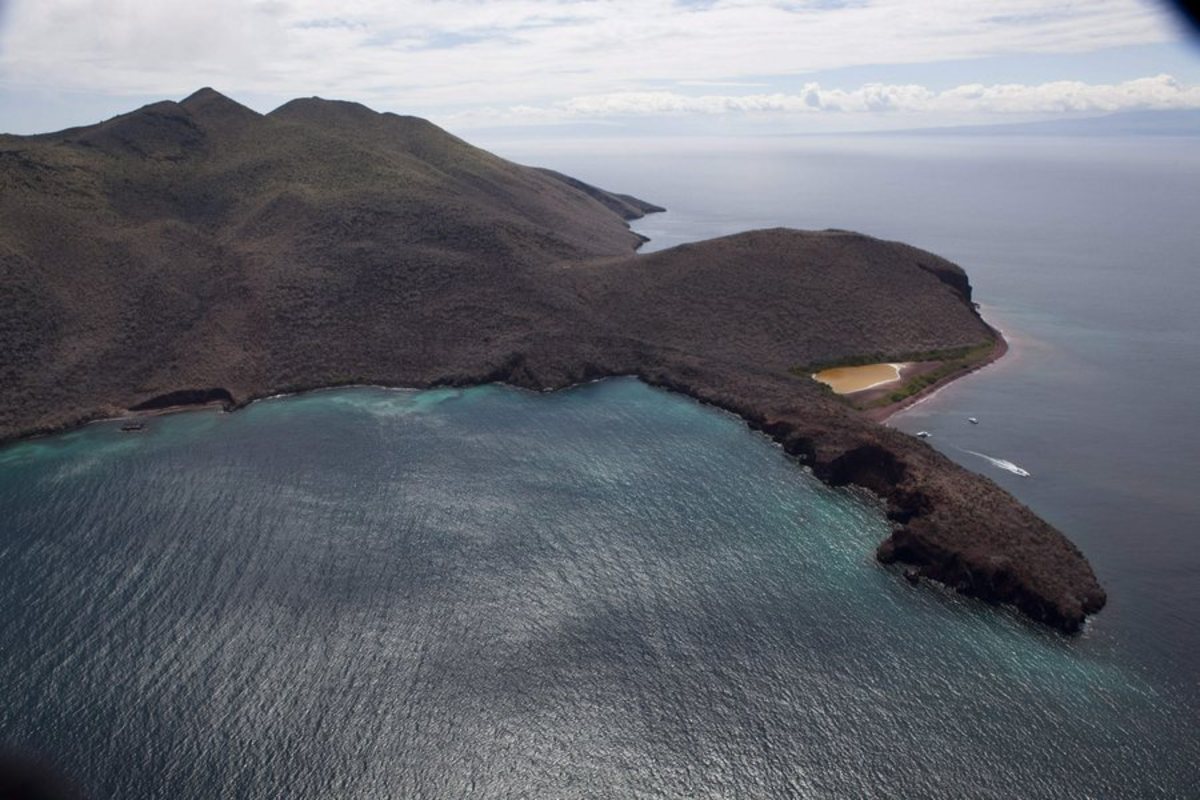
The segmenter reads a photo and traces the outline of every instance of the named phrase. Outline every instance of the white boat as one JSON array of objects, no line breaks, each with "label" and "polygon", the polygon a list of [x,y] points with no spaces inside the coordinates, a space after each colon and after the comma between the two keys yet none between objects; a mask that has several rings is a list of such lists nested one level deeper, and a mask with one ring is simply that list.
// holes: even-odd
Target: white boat
[{"label": "white boat", "polygon": [[978,419],[974,417],[969,417],[968,420],[971,424],[978,424]]},{"label": "white boat", "polygon": [[932,435],[927,431],[920,431],[915,434],[919,438],[928,438]]}]

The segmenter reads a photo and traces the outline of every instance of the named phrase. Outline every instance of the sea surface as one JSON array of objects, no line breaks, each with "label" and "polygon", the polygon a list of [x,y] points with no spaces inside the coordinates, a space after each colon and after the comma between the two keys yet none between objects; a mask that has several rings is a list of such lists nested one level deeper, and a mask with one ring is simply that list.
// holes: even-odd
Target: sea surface
[{"label": "sea surface", "polygon": [[1003,485],[1077,541],[1109,590],[1110,604],[1079,637],[1062,637],[1008,612],[905,581],[872,558],[888,528],[877,500],[862,492],[829,489],[734,417],[623,378],[544,395],[495,386],[456,391],[336,390],[265,401],[233,414],[198,412],[155,418],[137,435],[108,422],[0,449],[0,745],[45,759],[95,798],[704,797],[1193,798],[1200,783],[1200,503],[1197,499],[1200,307],[1200,147],[1177,141],[860,139],[622,147],[511,144],[500,154],[546,165],[672,208],[637,225],[659,247],[765,225],[851,228],[924,246],[967,267],[986,315],[1011,338],[1011,355],[892,420]]}]

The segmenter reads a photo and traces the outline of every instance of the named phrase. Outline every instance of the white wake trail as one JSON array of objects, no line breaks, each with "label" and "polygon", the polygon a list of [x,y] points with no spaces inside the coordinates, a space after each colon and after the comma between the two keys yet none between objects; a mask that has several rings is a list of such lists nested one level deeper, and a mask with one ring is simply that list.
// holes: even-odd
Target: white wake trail
[{"label": "white wake trail", "polygon": [[1003,459],[993,457],[979,452],[958,448],[963,452],[975,455],[988,461],[995,466],[1022,477],[1030,477],[1031,473],[1010,461]]}]

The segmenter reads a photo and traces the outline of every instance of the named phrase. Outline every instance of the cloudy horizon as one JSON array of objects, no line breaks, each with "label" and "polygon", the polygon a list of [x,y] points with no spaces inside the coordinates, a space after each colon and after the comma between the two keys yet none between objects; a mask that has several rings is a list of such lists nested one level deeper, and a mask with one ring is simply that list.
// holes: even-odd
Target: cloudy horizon
[{"label": "cloudy horizon", "polygon": [[122,0],[64,0],[52,3],[0,0],[0,129],[24,134],[89,123],[156,99],[179,98],[207,84],[263,112],[293,97],[315,95],[363,102],[378,110],[422,115],[456,130],[569,124],[616,125],[629,132],[665,118],[701,132],[716,125],[798,132],[974,124],[1141,110],[1200,109],[1200,56],[1167,6],[1138,0],[1096,0],[1092,2],[1005,0],[971,6],[949,0],[876,0],[800,2],[601,0],[453,0],[388,3],[373,0],[333,3],[326,0],[139,4]]}]

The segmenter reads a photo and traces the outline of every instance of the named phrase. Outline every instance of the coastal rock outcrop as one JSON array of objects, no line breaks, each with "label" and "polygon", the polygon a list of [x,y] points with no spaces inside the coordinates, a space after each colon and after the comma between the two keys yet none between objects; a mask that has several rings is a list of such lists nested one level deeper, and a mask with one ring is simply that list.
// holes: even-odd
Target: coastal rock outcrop
[{"label": "coastal rock outcrop", "polygon": [[416,387],[500,381],[540,391],[626,374],[730,411],[768,435],[828,483],[861,485],[883,498],[896,530],[879,548],[879,558],[987,601],[1010,603],[1034,618],[1070,632],[1104,604],[1104,593],[1082,554],[1066,538],[989,480],[959,467],[922,442],[874,423],[794,368],[850,358],[989,346],[997,337],[973,307],[969,279],[957,265],[917,248],[844,231],[757,230],[641,256],[627,220],[659,208],[555,173],[506,162],[421,120],[315,98],[297,100],[263,116],[207,88],[180,102],[161,102],[93,126],[32,137],[0,137],[0,440],[53,430],[114,413],[216,401],[230,408],[279,392],[361,383]]}]

